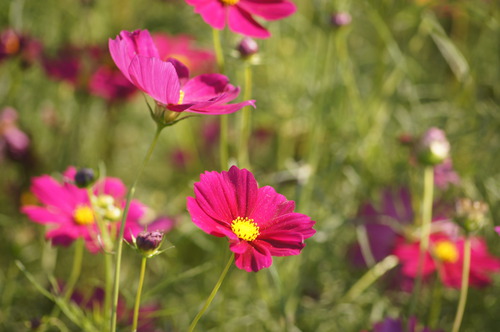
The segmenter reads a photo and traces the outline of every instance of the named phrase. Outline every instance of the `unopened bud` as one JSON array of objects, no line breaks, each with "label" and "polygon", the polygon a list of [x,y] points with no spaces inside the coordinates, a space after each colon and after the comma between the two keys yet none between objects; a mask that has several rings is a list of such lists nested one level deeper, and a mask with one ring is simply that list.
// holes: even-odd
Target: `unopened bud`
[{"label": "unopened bud", "polygon": [[74,180],[77,187],[82,188],[86,188],[88,187],[94,182],[95,178],[94,172],[92,169],[88,168],[80,168],[75,175]]},{"label": "unopened bud", "polygon": [[242,58],[247,58],[259,52],[259,47],[256,41],[253,39],[249,37],[244,37],[238,45],[237,50]]},{"label": "unopened bud", "polygon": [[467,198],[458,199],[455,205],[455,220],[460,226],[464,228],[466,232],[473,232],[478,230],[484,226],[486,219],[485,215],[488,211],[488,207],[486,203],[478,201],[473,201]]},{"label": "unopened bud", "polygon": [[147,231],[142,231],[144,232],[139,233],[135,241],[136,247],[142,254],[148,257],[152,257],[156,254],[162,243],[163,239],[163,233],[159,231],[155,231],[151,232]]},{"label": "unopened bud", "polygon": [[428,130],[420,139],[417,145],[417,155],[420,162],[425,165],[430,166],[434,166],[443,162],[449,156],[450,146],[445,134],[442,130],[433,127]]}]

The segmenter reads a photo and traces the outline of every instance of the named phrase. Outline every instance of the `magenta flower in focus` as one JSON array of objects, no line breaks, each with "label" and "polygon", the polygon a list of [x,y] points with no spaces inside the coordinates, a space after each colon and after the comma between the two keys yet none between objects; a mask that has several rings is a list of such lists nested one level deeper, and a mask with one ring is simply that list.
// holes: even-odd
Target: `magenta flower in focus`
[{"label": "magenta flower in focus", "polygon": [[[423,278],[429,277],[433,272],[437,272],[444,285],[453,288],[460,289],[462,272],[464,248],[464,237],[454,238],[443,233],[437,233],[430,236],[430,247],[425,256],[422,272]],[[483,287],[492,283],[489,274],[500,271],[500,259],[494,257],[489,254],[485,241],[478,237],[471,237],[471,259],[469,281],[471,286],[476,287]],[[413,279],[417,277],[420,246],[420,241],[409,242],[401,239],[396,246],[394,253],[399,259],[402,266],[402,274]]]},{"label": "magenta flower in focus", "polygon": [[203,20],[213,28],[221,30],[228,24],[230,30],[247,36],[258,38],[266,38],[270,37],[270,33],[254,19],[252,15],[259,16],[266,20],[272,21],[282,19],[291,15],[296,12],[296,6],[291,1],[285,0],[185,0],[189,5],[194,6],[194,11],[202,16]]},{"label": "magenta flower in focus", "polygon": [[[64,174],[64,179],[62,183],[48,175],[43,175],[32,179],[31,191],[42,204],[42,206],[29,205],[22,207],[21,211],[29,217],[32,221],[49,226],[46,236],[54,245],[68,246],[78,238],[83,238],[89,251],[96,254],[103,246],[100,237],[100,232],[96,220],[96,215],[105,222],[113,239],[117,233],[121,216],[125,203],[126,188],[120,179],[108,177],[99,181],[94,185],[93,190],[95,201],[91,204],[87,190],[79,188],[74,184],[75,168],[69,167]],[[125,239],[129,242],[133,236],[141,232],[144,228],[140,221],[146,211],[146,206],[136,200],[132,200],[126,222]],[[164,221],[162,221],[162,225],[152,224],[150,229],[162,229]]]},{"label": "magenta flower in focus", "polygon": [[160,107],[174,112],[189,112],[205,114],[223,114],[235,112],[245,106],[250,105],[254,106],[254,100],[233,104],[227,104],[238,96],[240,89],[230,84],[226,76],[219,74],[205,74],[189,79],[189,69],[179,61],[174,59],[163,61],[148,31],[143,29],[132,32],[122,31],[115,40],[109,39],[109,50],[115,63],[125,76],[138,88],[152,97]]},{"label": "magenta flower in focus", "polygon": [[228,172],[206,172],[200,176],[200,181],[194,184],[195,197],[188,197],[187,208],[194,223],[206,233],[220,237],[228,237],[230,249],[235,253],[235,263],[238,268],[251,272],[255,272],[272,265],[272,256],[283,256],[298,255],[305,245],[303,241],[316,233],[312,226],[316,223],[305,215],[293,212],[296,203],[288,200],[269,186],[259,188],[253,174],[246,170],[232,166]]},{"label": "magenta flower in focus", "polygon": [[211,51],[197,48],[194,46],[194,37],[187,35],[170,36],[162,33],[156,33],[151,36],[156,47],[157,47],[160,59],[165,61],[171,58],[176,59],[184,64],[189,70],[191,72],[198,74],[210,73],[214,71],[215,65],[215,54]]}]

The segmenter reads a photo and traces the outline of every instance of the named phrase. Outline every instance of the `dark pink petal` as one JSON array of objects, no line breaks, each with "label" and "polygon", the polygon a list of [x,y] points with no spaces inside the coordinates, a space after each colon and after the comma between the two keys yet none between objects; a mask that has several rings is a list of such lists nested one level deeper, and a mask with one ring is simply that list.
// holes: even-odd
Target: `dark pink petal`
[{"label": "dark pink petal", "polygon": [[304,238],[301,233],[293,232],[282,232],[279,231],[275,232],[266,232],[265,235],[263,233],[257,240],[253,241],[261,245],[264,241],[267,248],[270,252],[272,256],[285,256],[296,255],[300,254],[301,249],[305,246],[304,241],[303,243]]},{"label": "dark pink petal", "polygon": [[45,207],[31,206],[25,206],[21,208],[21,212],[27,215],[29,219],[35,222],[42,224],[49,224],[53,223],[58,224],[72,223],[72,216],[67,215],[58,210],[54,209],[50,210]]},{"label": "dark pink petal", "polygon": [[195,12],[200,14],[205,22],[214,28],[221,30],[225,27],[226,15],[227,8],[219,1],[210,0],[206,1],[188,0],[187,1],[188,4],[195,6]]},{"label": "dark pink petal", "polygon": [[140,56],[136,56],[132,61],[129,69],[130,75],[134,84],[143,91],[150,95],[155,100],[165,105],[178,103],[180,94],[180,83],[174,66],[169,62],[164,62],[157,58],[148,58]]},{"label": "dark pink petal", "polygon": [[213,218],[206,213],[204,209],[202,209],[195,198],[189,197],[187,199],[187,208],[191,216],[193,223],[201,229],[208,234],[220,237],[226,236],[232,238],[236,237],[230,228],[230,223],[225,222],[221,222]]},{"label": "dark pink petal", "polygon": [[31,190],[33,193],[43,204],[59,208],[67,214],[72,214],[74,209],[78,202],[72,197],[68,197],[68,191],[64,187],[51,177],[47,175],[43,175],[32,180]]},{"label": "dark pink petal", "polygon": [[236,200],[238,212],[238,216],[243,217],[248,216],[250,211],[252,211],[256,202],[257,197],[258,187],[257,183],[252,173],[245,169],[240,169],[233,165],[227,173],[228,179],[233,186],[235,191],[236,196]]},{"label": "dark pink petal", "polygon": [[247,106],[251,106],[255,107],[255,101],[253,100],[243,102],[234,104],[215,105],[216,104],[205,107],[198,107],[198,105],[194,105],[187,111],[192,113],[216,115],[233,113]]},{"label": "dark pink petal", "polygon": [[249,209],[248,217],[256,222],[262,230],[264,230],[272,225],[272,221],[281,214],[293,211],[294,205],[293,201],[287,201],[286,197],[278,193],[271,186],[266,186],[258,189],[256,201],[252,209]]},{"label": "dark pink petal", "polygon": [[229,247],[233,252],[237,251],[239,253],[235,253],[235,265],[239,268],[244,270],[248,272],[256,272],[264,268],[268,268],[272,263],[272,258],[270,253],[266,246],[259,245],[253,246],[249,243],[244,241],[242,241],[236,245]]},{"label": "dark pink petal", "polygon": [[189,69],[180,61],[174,58],[169,58],[165,61],[172,63],[175,69],[181,85],[185,84],[189,78]]},{"label": "dark pink petal", "polygon": [[152,222],[147,225],[148,232],[149,231],[160,231],[165,233],[169,231],[173,228],[175,224],[175,220],[171,218],[165,216],[161,216],[157,218]]},{"label": "dark pink petal", "polygon": [[58,245],[67,246],[71,244],[75,240],[82,236],[75,227],[62,227],[54,229],[47,231],[45,238],[51,241],[53,245]]},{"label": "dark pink petal", "polygon": [[185,94],[184,98],[184,102],[197,102],[206,101],[212,98],[217,97],[220,93],[224,92],[226,87],[229,83],[229,79],[225,76],[220,74],[204,74],[195,77],[189,80],[182,88]]},{"label": "dark pink petal", "polygon": [[265,224],[261,229],[261,234],[263,235],[268,233],[277,232],[287,232],[292,231],[301,233],[304,239],[309,238],[317,232],[312,228],[316,222],[312,220],[306,215],[298,213],[287,213],[289,214],[280,215],[272,219]]},{"label": "dark pink petal", "polygon": [[237,5],[251,14],[257,15],[262,17],[267,20],[278,20],[289,16],[296,12],[296,6],[292,2],[285,0],[264,1],[260,0],[240,0]]},{"label": "dark pink petal", "polygon": [[262,26],[252,18],[250,14],[243,9],[236,5],[234,6],[228,6],[228,23],[230,30],[248,36],[258,38],[266,38],[270,37],[270,33]]}]

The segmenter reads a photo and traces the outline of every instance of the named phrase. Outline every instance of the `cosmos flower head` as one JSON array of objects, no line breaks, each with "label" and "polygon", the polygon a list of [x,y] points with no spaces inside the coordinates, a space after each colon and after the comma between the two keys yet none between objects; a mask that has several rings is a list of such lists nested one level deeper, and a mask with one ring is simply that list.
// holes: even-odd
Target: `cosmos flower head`
[{"label": "cosmos flower head", "polygon": [[272,265],[272,256],[283,256],[298,255],[305,246],[304,240],[315,234],[313,227],[315,223],[306,215],[294,212],[295,203],[288,200],[269,186],[259,187],[252,173],[247,170],[232,166],[228,172],[206,172],[200,176],[200,181],[194,184],[195,197],[188,197],[187,208],[194,223],[206,233],[219,237],[228,237],[230,250],[235,254],[235,263],[237,267],[249,272],[255,272]]},{"label": "cosmos flower head", "polygon": [[[123,31],[114,39],[109,39],[109,50],[116,65],[130,82],[154,99],[161,116],[165,115],[164,123],[172,122],[180,112],[188,112],[204,114],[224,114],[234,112],[248,105],[255,106],[253,100],[232,104],[227,104],[238,96],[240,89],[230,84],[226,76],[219,74],[204,74],[189,79],[189,69],[178,60],[170,58],[163,62],[151,36],[147,30],[137,30],[133,32]],[[172,112],[178,113],[173,115]]]},{"label": "cosmos flower head", "polygon": [[[69,167],[63,174],[63,181],[59,181],[48,175],[43,175],[32,179],[31,191],[41,203],[41,205],[29,205],[22,207],[21,211],[28,216],[28,218],[37,223],[50,226],[45,237],[55,245],[68,246],[80,237],[84,240],[87,248],[90,252],[95,253],[107,248],[106,236],[103,231],[113,240],[116,236],[125,203],[126,188],[120,179],[107,177],[96,182],[94,186],[90,189],[93,193],[90,198],[87,189],[79,188],[74,184],[74,178],[77,170],[73,167]],[[146,206],[136,200],[132,200],[125,224],[125,240],[130,241],[133,236],[141,232],[145,228],[141,220],[146,211]],[[169,225],[167,219],[150,225],[150,229],[162,229]],[[105,230],[99,229],[98,220],[103,223]]]},{"label": "cosmos flower head", "polygon": [[253,16],[258,16],[266,20],[272,21],[285,18],[295,13],[296,7],[293,2],[286,0],[185,0],[188,4],[194,7],[194,11],[202,16],[204,21],[215,29],[222,30],[227,24],[230,30],[237,33],[251,37],[260,38],[266,38],[270,37],[271,33],[255,20]]},{"label": "cosmos flower head", "polygon": [[[458,289],[461,287],[461,281],[464,252],[464,237],[453,237],[444,233],[436,233],[430,235],[430,244],[429,249],[425,254],[424,263],[422,271],[422,275],[424,279],[428,279],[435,271],[445,286]],[[485,241],[479,237],[471,237],[471,258],[469,282],[472,287],[484,287],[491,283],[490,274],[500,271],[500,259],[489,254]],[[417,278],[420,244],[419,240],[408,242],[401,238],[395,248],[394,253],[399,259],[402,266],[401,270],[404,275],[413,279]]]}]

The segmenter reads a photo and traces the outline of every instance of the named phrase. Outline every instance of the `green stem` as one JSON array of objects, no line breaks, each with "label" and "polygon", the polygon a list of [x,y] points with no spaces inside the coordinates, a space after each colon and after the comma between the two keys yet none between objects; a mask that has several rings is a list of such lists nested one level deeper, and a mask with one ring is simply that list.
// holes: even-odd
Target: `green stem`
[{"label": "green stem", "polygon": [[422,218],[421,233],[419,254],[416,279],[411,301],[410,303],[409,316],[410,317],[414,314],[422,286],[422,274],[426,255],[428,251],[431,227],[433,194],[434,184],[434,168],[431,166],[427,166],[424,171],[424,188],[422,206]]},{"label": "green stem", "polygon": [[399,262],[396,256],[390,254],[381,261],[375,265],[362,276],[349,290],[340,300],[339,303],[348,302],[353,300],[363,293],[366,289],[383,275],[398,265]]},{"label": "green stem", "polygon": [[224,57],[222,49],[219,30],[215,29],[212,29],[213,43],[216,59],[219,74],[224,72]]},{"label": "green stem", "polygon": [[[240,168],[250,168],[249,153],[249,142],[251,131],[251,110],[250,106],[246,106],[241,112],[240,144],[238,152],[238,160]],[[245,84],[244,89],[243,100],[248,100],[251,98],[252,90],[252,69],[250,64],[246,63],[244,65],[244,76]]]},{"label": "green stem", "polygon": [[75,248],[72,269],[67,283],[65,288],[64,297],[66,301],[70,299],[75,285],[80,275],[82,264],[83,255],[84,249],[84,243],[83,239],[78,239],[75,244]]},{"label": "green stem", "polygon": [[119,290],[119,285],[121,261],[123,246],[123,240],[126,220],[130,206],[131,201],[134,195],[138,181],[145,167],[148,162],[157,143],[161,130],[165,127],[158,125],[152,142],[137,173],[134,181],[128,192],[125,206],[122,217],[119,234],[117,241],[117,245],[115,270],[113,285],[111,325],[110,332],[116,332],[117,310]]},{"label": "green stem", "polygon": [[231,255],[213,290],[207,299],[204,305],[193,320],[190,326],[188,331],[190,332],[194,331],[195,327],[196,327],[197,323],[209,306],[217,293],[228,271],[234,260],[234,256],[232,253]]},{"label": "green stem", "polygon": [[467,299],[468,288],[469,282],[469,278],[471,258],[471,241],[469,236],[467,235],[464,242],[464,252],[463,265],[461,286],[460,297],[454,322],[452,332],[458,332],[460,328],[464,313]]},{"label": "green stem", "polygon": [[104,306],[104,324],[107,324],[111,310],[111,300],[113,284],[112,273],[112,260],[111,254],[105,253],[104,257],[105,269],[105,283]]},{"label": "green stem", "polygon": [[432,300],[430,310],[429,318],[428,327],[432,329],[436,327],[439,317],[440,317],[442,300],[442,284],[440,280],[436,279],[434,283],[434,287],[432,295]]},{"label": "green stem", "polygon": [[140,304],[140,300],[143,286],[146,268],[147,257],[143,256],[142,258],[140,272],[139,282],[135,301],[133,316],[133,321],[132,330],[133,332],[137,330],[139,313]]}]

